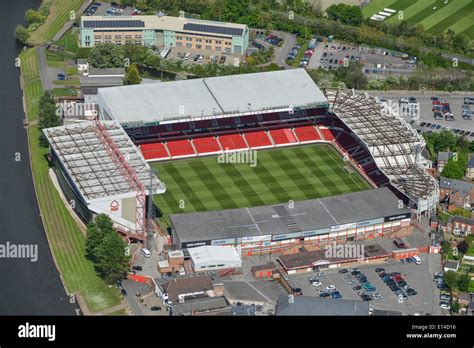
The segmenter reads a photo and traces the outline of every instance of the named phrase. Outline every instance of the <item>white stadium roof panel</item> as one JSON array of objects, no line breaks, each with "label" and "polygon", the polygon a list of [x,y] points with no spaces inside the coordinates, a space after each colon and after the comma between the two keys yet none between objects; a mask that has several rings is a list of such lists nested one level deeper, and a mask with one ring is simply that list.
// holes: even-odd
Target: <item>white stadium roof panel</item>
[{"label": "white stadium roof panel", "polygon": [[190,118],[237,113],[259,112],[267,110],[294,107],[308,107],[327,104],[327,99],[304,69],[292,69],[279,71],[188,80],[130,86],[103,88],[99,90],[98,98],[101,109],[105,109],[111,118],[122,122],[157,122],[174,118]]},{"label": "white stadium roof panel", "polygon": [[[52,149],[64,167],[66,172],[72,180],[82,196],[88,203],[97,199],[133,193],[135,195],[137,190],[127,177],[123,173],[120,166],[116,163],[103,143],[99,138],[94,120],[75,124],[45,129],[43,131]],[[148,187],[150,183],[150,168],[138,150],[118,122],[114,121],[102,122],[109,139],[112,141],[144,187]],[[153,192],[164,192],[166,186],[153,174]]]}]

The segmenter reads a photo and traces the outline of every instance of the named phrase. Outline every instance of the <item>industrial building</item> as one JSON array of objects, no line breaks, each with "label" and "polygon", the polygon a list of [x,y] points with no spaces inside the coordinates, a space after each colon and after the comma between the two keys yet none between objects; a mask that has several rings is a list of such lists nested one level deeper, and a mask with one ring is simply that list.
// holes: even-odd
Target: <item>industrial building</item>
[{"label": "industrial building", "polygon": [[202,246],[187,249],[191,259],[193,268],[195,272],[213,271],[227,269],[240,269],[242,266],[241,258],[238,252],[234,247],[226,246]]},{"label": "industrial building", "polygon": [[295,202],[294,207],[290,209],[284,204],[269,206],[170,215],[172,240],[177,249],[208,245],[225,245],[242,248],[242,255],[250,255],[254,253],[265,253],[282,251],[295,243],[304,242],[322,244],[340,240],[344,241],[370,239],[377,237],[410,224],[411,210],[398,206],[398,199],[387,187],[352,193],[331,197]]},{"label": "industrial building", "polygon": [[54,171],[64,195],[69,202],[71,207],[82,220],[87,223],[97,214],[105,213],[111,218],[119,232],[136,239],[144,240],[147,228],[146,211],[146,198],[150,193],[157,194],[165,193],[166,188],[151,170],[148,164],[118,122],[114,121],[104,122],[89,121],[67,125],[42,130],[50,145],[50,153],[49,157],[54,166]]},{"label": "industrial building", "polygon": [[212,51],[218,53],[229,53],[243,55],[249,46],[249,29],[247,25],[168,16],[159,15],[113,16],[82,16],[80,24],[80,47],[92,47],[99,44],[106,43],[120,45],[143,45],[147,47],[179,47],[199,50]]}]

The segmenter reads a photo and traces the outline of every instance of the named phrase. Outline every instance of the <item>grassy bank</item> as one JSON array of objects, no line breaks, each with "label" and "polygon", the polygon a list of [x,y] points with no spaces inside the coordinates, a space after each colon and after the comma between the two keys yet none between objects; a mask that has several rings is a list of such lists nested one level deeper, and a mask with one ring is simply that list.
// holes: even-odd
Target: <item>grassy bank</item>
[{"label": "grassy bank", "polygon": [[[40,132],[35,124],[28,129],[32,171],[43,222],[54,258],[61,274],[68,292],[82,294],[89,308],[93,313],[118,304],[121,298],[115,287],[109,288],[101,278],[97,276],[92,263],[85,258],[85,237],[65,206],[51,180],[48,173],[49,167],[45,158],[49,149],[41,147],[38,140]],[[38,106],[38,101],[43,91],[39,75],[39,66],[35,49],[28,49],[21,54],[21,69],[24,80],[24,91],[27,108],[27,116],[29,121],[37,120]]]},{"label": "grassy bank", "polygon": [[32,32],[28,40],[29,45],[40,45],[51,40],[54,36],[64,25],[64,24],[70,20],[71,11],[76,12],[80,8],[84,1],[85,0],[51,0],[49,10],[49,14],[45,22],[36,30]]}]

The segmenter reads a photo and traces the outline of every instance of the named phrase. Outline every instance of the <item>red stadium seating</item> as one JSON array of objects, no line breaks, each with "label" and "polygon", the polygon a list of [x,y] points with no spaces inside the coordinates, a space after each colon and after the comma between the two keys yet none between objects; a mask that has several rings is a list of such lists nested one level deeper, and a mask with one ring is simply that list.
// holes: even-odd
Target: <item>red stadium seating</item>
[{"label": "red stadium seating", "polygon": [[198,154],[213,153],[215,153],[221,151],[221,149],[217,141],[214,137],[204,137],[202,138],[196,138],[192,140],[195,148]]},{"label": "red stadium seating", "polygon": [[298,141],[294,135],[291,129],[287,128],[282,129],[270,130],[270,134],[276,146],[277,145],[284,144],[297,143]]},{"label": "red stadium seating", "polygon": [[331,130],[324,128],[320,128],[322,134],[325,139],[326,140],[331,142],[332,141],[336,139],[331,131]]},{"label": "red stadium seating", "polygon": [[321,140],[321,139],[317,131],[314,126],[300,126],[302,127],[297,127],[294,129],[297,136],[300,142],[304,142]]},{"label": "red stadium seating", "polygon": [[218,141],[219,141],[224,151],[229,150],[236,150],[249,148],[248,147],[240,134],[231,134],[229,135],[222,135],[218,137]]},{"label": "red stadium seating", "polygon": [[167,144],[168,149],[172,157],[174,157],[196,155],[196,154],[191,144],[188,140],[176,140],[172,141],[168,141]]},{"label": "red stadium seating", "polygon": [[253,132],[250,132],[244,133],[245,138],[250,148],[258,148],[263,147],[274,146],[273,145],[268,137],[267,133],[264,131],[257,131]]},{"label": "red stadium seating", "polygon": [[168,159],[169,157],[168,153],[167,153],[165,144],[158,142],[160,143],[142,144],[140,147],[141,151],[143,155],[146,160],[157,159]]}]

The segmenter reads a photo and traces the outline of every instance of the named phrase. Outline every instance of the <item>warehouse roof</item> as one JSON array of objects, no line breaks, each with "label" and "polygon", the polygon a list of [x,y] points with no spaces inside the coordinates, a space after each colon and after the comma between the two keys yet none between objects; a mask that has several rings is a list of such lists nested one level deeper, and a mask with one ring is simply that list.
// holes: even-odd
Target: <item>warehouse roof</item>
[{"label": "warehouse roof", "polygon": [[306,107],[326,104],[327,100],[311,78],[304,69],[287,70],[186,80],[149,84],[135,85],[100,89],[99,94],[99,103],[101,108],[106,108],[108,113],[112,118],[121,122],[135,121],[147,122],[162,121],[168,119],[187,118],[281,109],[287,110],[291,107]]},{"label": "warehouse roof", "polygon": [[235,238],[254,236],[274,235],[328,228],[332,226],[409,213],[407,208],[398,209],[398,199],[387,187],[375,189],[357,192],[331,197],[295,202],[294,208],[290,209],[284,204],[257,207],[171,215],[170,217],[173,227],[181,242]]},{"label": "warehouse roof", "polygon": [[[150,181],[150,167],[118,122],[114,121],[102,122],[100,127],[93,120],[51,128],[45,129],[43,131],[52,149],[83,198],[89,201],[106,197],[137,192],[136,186],[125,176],[124,167],[132,172],[145,188],[149,187]],[[153,173],[153,191],[157,193],[164,192],[165,188],[164,184]],[[118,153],[110,152],[112,148],[118,149]],[[123,167],[117,163],[126,163]],[[107,141],[112,146],[106,146]]]},{"label": "warehouse roof", "polygon": [[342,299],[329,299],[306,296],[296,296],[290,303],[288,295],[280,295],[278,299],[276,310],[276,315],[282,316],[315,315],[331,316],[336,315],[362,315],[366,316],[369,315],[369,305],[367,302]]},{"label": "warehouse roof", "polygon": [[228,246],[202,246],[198,247],[190,248],[187,249],[190,256],[194,263],[194,264],[203,263],[214,262],[218,260],[228,262],[237,263],[241,263],[241,259],[236,249],[232,247]]}]

